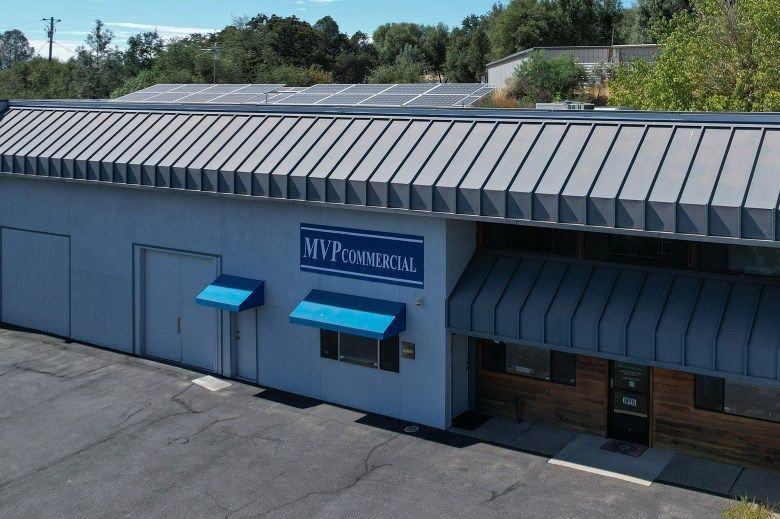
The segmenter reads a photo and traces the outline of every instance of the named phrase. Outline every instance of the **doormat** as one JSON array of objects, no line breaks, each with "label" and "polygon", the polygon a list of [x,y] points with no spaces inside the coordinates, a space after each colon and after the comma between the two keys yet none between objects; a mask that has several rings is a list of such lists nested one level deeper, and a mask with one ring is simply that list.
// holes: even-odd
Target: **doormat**
[{"label": "doormat", "polygon": [[471,411],[468,411],[453,419],[452,424],[453,427],[470,431],[474,431],[492,418],[492,416]]},{"label": "doormat", "polygon": [[638,458],[647,451],[648,447],[646,446],[630,442],[613,439],[608,441],[600,447],[600,449],[611,452],[627,455],[633,457]]}]

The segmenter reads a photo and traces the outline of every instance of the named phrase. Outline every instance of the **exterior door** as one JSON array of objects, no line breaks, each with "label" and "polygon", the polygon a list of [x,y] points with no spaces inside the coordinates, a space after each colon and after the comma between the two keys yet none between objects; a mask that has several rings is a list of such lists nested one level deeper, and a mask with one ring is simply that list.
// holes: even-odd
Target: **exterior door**
[{"label": "exterior door", "polygon": [[254,382],[258,381],[257,333],[257,313],[256,309],[250,309],[239,313],[232,317],[231,322],[233,328],[234,360],[235,358],[233,376]]},{"label": "exterior door", "polygon": [[451,417],[455,418],[469,410],[469,398],[470,394],[469,373],[469,338],[464,336],[451,335],[451,356],[451,388],[452,392],[451,399]]},{"label": "exterior door", "polygon": [[211,371],[216,371],[219,340],[219,310],[196,305],[195,296],[216,277],[218,268],[215,258],[191,255],[155,249],[143,249],[141,253],[142,261],[142,321],[143,335],[142,354]]},{"label": "exterior door", "polygon": [[645,445],[649,445],[649,408],[650,404],[649,381],[649,367],[619,362],[610,362],[609,437]]},{"label": "exterior door", "polygon": [[2,311],[0,320],[10,324],[65,337],[70,336],[70,287],[69,238],[65,236],[13,229],[3,228],[1,232],[2,238],[0,247],[2,268],[0,280],[2,284],[0,307]]}]

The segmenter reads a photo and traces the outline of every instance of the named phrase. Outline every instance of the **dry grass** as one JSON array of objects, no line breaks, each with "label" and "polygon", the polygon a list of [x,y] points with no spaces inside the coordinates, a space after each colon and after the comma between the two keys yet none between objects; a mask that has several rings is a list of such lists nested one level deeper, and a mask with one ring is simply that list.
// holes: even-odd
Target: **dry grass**
[{"label": "dry grass", "polygon": [[747,498],[743,497],[735,504],[723,510],[721,515],[722,519],[776,519],[778,516],[770,509],[764,505],[755,502]]},{"label": "dry grass", "polygon": [[518,100],[508,95],[504,89],[494,91],[492,98],[492,106],[496,108],[518,108]]}]

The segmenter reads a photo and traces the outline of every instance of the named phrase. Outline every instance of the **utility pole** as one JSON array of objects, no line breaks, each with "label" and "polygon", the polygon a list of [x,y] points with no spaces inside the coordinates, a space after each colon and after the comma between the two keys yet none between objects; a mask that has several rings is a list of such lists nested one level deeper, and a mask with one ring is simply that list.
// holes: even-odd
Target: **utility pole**
[{"label": "utility pole", "polygon": [[49,46],[48,61],[50,64],[52,60],[53,40],[55,29],[55,24],[62,21],[53,17],[48,18],[44,18],[41,20],[49,23],[47,30],[47,35],[49,42]]},{"label": "utility pole", "polygon": [[218,44],[214,42],[212,47],[208,48],[202,48],[201,51],[211,52],[213,56],[212,84],[216,84],[216,72],[217,62],[218,56],[221,50]]}]

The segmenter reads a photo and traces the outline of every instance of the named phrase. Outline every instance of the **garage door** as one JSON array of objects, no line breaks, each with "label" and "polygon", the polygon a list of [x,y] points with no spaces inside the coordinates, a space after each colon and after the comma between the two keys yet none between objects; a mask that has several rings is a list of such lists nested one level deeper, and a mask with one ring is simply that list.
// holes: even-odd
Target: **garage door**
[{"label": "garage door", "polygon": [[65,337],[69,336],[70,330],[69,321],[70,289],[69,238],[65,236],[5,228],[0,231],[2,242],[1,252],[2,274],[0,280],[2,287],[2,321],[11,324]]},{"label": "garage door", "polygon": [[218,350],[219,310],[195,304],[195,298],[218,274],[217,258],[177,253],[154,249],[143,249],[141,253],[142,263],[142,354],[192,366],[215,372]]}]

